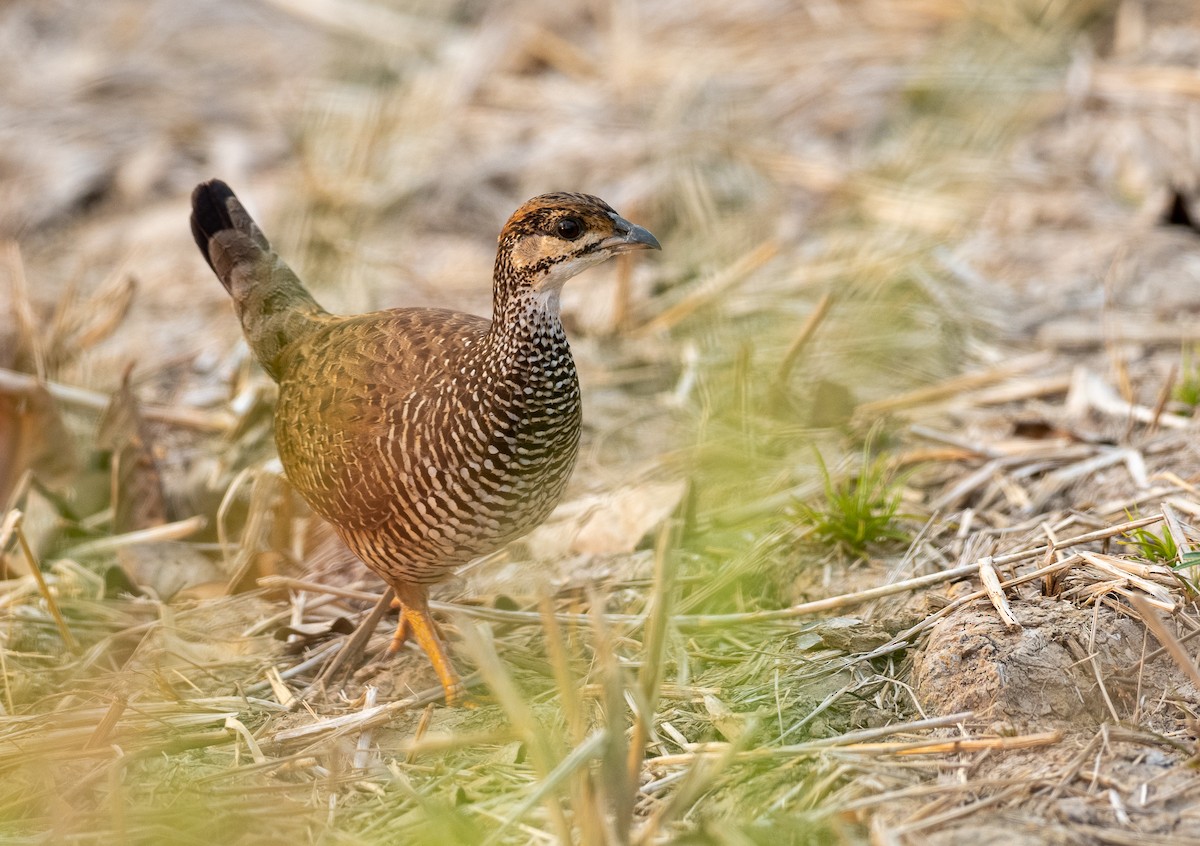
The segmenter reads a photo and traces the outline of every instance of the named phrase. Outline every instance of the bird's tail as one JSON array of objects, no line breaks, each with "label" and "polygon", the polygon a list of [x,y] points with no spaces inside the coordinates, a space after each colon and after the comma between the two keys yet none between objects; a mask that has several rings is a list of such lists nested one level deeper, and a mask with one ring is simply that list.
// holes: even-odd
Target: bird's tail
[{"label": "bird's tail", "polygon": [[272,249],[264,234],[226,183],[214,179],[196,186],[192,196],[191,230],[201,253],[231,296],[251,349],[268,373],[278,381],[281,374],[280,354],[288,344],[320,325],[326,314],[292,271]]}]

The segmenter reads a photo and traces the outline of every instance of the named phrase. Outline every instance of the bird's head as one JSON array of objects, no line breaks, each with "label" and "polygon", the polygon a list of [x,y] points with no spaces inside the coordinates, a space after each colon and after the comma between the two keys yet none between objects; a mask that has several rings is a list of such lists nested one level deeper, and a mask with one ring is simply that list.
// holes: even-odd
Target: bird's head
[{"label": "bird's head", "polygon": [[542,295],[555,295],[567,280],[584,270],[620,253],[644,249],[661,249],[659,242],[649,231],[626,220],[601,199],[587,194],[553,193],[536,197],[527,202],[514,213],[501,232],[497,257],[497,277],[510,277],[518,286]]}]

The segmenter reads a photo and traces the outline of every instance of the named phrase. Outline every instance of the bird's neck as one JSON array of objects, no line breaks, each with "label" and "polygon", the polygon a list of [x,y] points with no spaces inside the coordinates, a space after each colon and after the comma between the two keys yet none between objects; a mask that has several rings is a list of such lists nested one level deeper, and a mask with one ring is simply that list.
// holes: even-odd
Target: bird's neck
[{"label": "bird's neck", "polygon": [[509,297],[497,301],[489,333],[489,340],[499,360],[518,364],[526,362],[536,364],[547,355],[555,355],[567,351],[567,341],[560,317],[559,291],[555,289],[541,292],[527,290],[512,293]]},{"label": "bird's neck", "polygon": [[541,292],[523,286],[509,291],[507,297],[498,296],[488,336],[486,353],[493,400],[497,405],[497,419],[509,421],[514,428],[514,437],[532,438],[534,443],[562,442],[571,444],[568,451],[573,457],[579,429],[580,411],[579,386],[575,366],[560,317],[558,287]]},{"label": "bird's neck", "polygon": [[565,335],[561,326],[559,295],[562,284],[536,288],[533,279],[526,278],[512,265],[511,252],[503,242],[498,250],[493,273],[493,310],[491,332],[492,340],[501,346],[518,345],[528,342],[546,341],[552,338],[559,339],[565,344]]}]

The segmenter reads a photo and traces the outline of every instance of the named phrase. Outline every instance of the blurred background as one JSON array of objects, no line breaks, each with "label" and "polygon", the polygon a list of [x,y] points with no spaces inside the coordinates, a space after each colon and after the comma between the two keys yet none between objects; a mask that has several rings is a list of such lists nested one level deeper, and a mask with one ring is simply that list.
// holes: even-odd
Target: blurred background
[{"label": "blurred background", "polygon": [[[489,750],[400,775],[385,751],[368,775],[346,776],[347,743],[269,748],[270,765],[242,773],[256,801],[221,772],[259,758],[209,713],[237,712],[261,740],[297,716],[235,701],[274,664],[302,662],[259,622],[292,620],[291,646],[309,647],[295,593],[252,591],[259,578],[325,578],[357,592],[378,589],[289,498],[271,458],[272,385],[251,361],[225,293],[198,255],[186,223],[191,187],[210,176],[227,180],[325,308],[343,313],[421,304],[487,314],[495,239],[506,217],[528,197],[554,190],[593,192],[659,237],[664,252],[594,269],[566,286],[562,309],[585,390],[585,444],[568,499],[546,528],[444,588],[443,598],[536,610],[540,584],[583,611],[599,585],[613,611],[640,612],[664,542],[678,553],[684,613],[748,612],[878,583],[930,517],[931,486],[951,483],[943,467],[914,477],[907,423],[941,413],[940,400],[1013,374],[1060,379],[1083,360],[1110,376],[1126,400],[1152,406],[1185,347],[1200,339],[1200,269],[1190,217],[1200,161],[1200,9],[1190,0],[591,0],[504,2],[433,0],[109,0],[11,0],[0,7],[0,490],[8,656],[3,707],[12,725],[0,753],[0,812],[17,838],[51,831],[86,842],[211,842],[209,806],[225,807],[228,842],[270,842],[285,835],[330,843],[381,842],[414,830],[428,842],[542,842],[526,828],[497,826],[528,799],[529,764]],[[706,817],[685,801],[643,834],[647,842],[859,842],[868,824],[855,817],[829,829],[796,822],[851,776],[818,769],[800,778],[740,773],[676,795],[710,798]],[[705,646],[679,636],[694,682],[709,664],[745,673],[743,693],[720,693],[736,713],[763,709],[762,642]],[[698,698],[674,721],[689,739],[735,738],[721,705]],[[79,651],[67,651],[16,535],[18,509],[24,538],[62,602]],[[846,478],[873,497],[855,528],[828,517]],[[110,733],[122,724],[160,763],[114,763]],[[414,661],[380,685],[383,701],[429,685],[426,668]],[[184,650],[144,634],[201,606]],[[447,715],[446,731],[488,733],[479,716]],[[833,720],[840,731],[872,723],[855,705]],[[415,732],[418,710],[390,725],[397,744]],[[800,714],[830,693],[822,688],[786,705]],[[466,792],[445,775],[453,767],[476,774]],[[492,811],[460,810],[488,795]],[[43,747],[32,758],[13,731]],[[350,707],[326,702],[322,718]]]}]

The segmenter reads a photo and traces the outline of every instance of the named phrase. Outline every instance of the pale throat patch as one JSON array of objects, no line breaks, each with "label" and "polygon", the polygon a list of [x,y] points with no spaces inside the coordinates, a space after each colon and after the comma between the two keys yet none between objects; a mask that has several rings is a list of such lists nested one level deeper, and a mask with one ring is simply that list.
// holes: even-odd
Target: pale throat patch
[{"label": "pale throat patch", "polygon": [[561,283],[558,285],[551,286],[545,285],[534,290],[532,296],[539,310],[546,312],[553,317],[557,317],[560,312],[560,301]]}]

